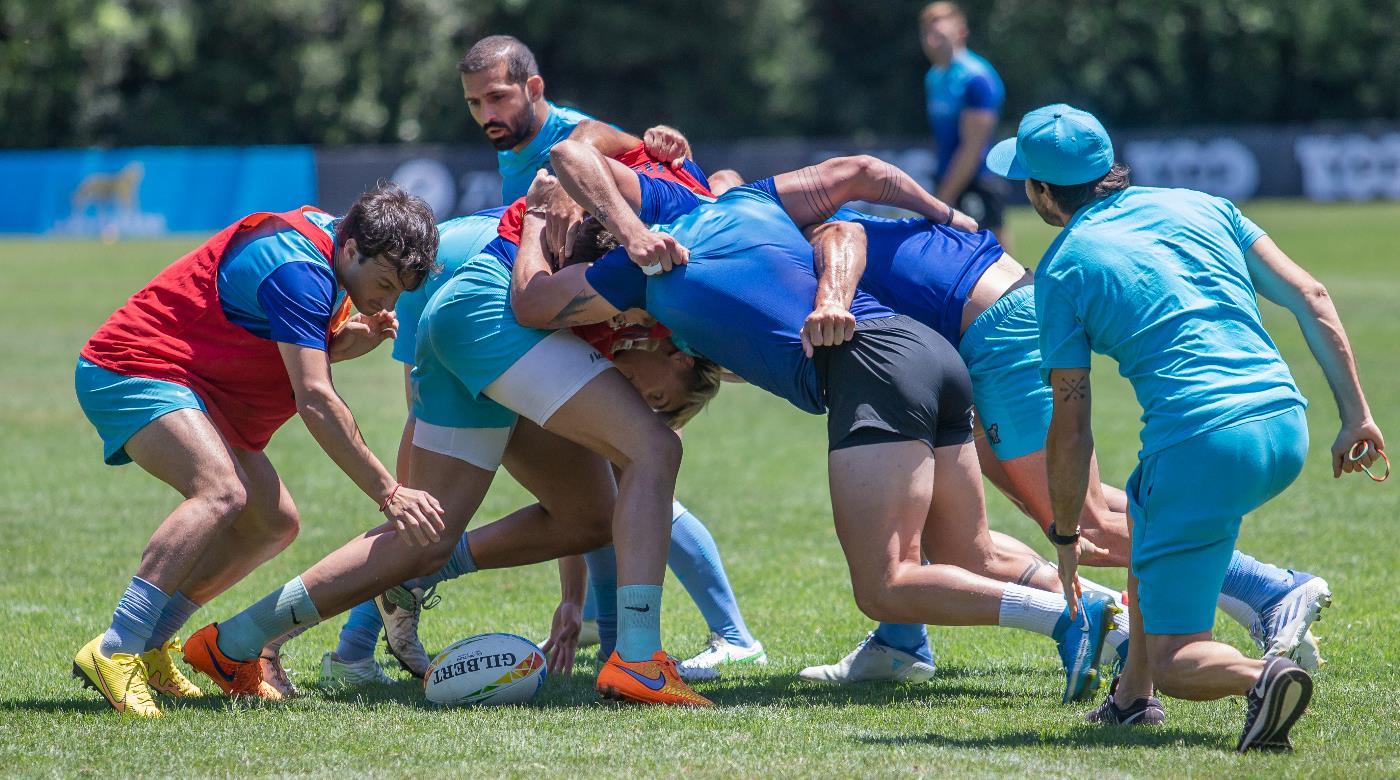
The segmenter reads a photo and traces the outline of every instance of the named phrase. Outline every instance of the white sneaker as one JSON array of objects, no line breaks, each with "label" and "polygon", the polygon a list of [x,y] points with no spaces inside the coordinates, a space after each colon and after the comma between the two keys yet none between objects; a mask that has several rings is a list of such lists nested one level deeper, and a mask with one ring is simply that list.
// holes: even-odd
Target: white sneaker
[{"label": "white sneaker", "polygon": [[326,652],[322,658],[319,683],[324,686],[336,686],[355,687],[367,685],[393,685],[396,681],[385,673],[381,665],[371,656],[359,661],[345,662],[338,659],[333,652]]},{"label": "white sneaker", "polygon": [[597,620],[583,620],[581,626],[577,646],[579,649],[600,645],[600,634]]},{"label": "white sneaker", "polygon": [[1323,578],[1309,575],[1307,579],[1284,595],[1278,602],[1261,614],[1250,629],[1251,637],[1255,640],[1265,657],[1285,656],[1290,658],[1308,671],[1315,671],[1324,663],[1317,646],[1317,641],[1310,631],[1310,626],[1320,618],[1321,610],[1333,603],[1329,585]]},{"label": "white sneaker", "polygon": [[801,678],[814,681],[842,684],[870,681],[926,682],[935,675],[935,667],[913,655],[873,641],[874,636],[871,632],[855,650],[835,664],[807,667],[798,674]]},{"label": "white sneaker", "polygon": [[756,641],[751,647],[744,647],[730,643],[719,634],[711,633],[706,649],[691,658],[680,663],[677,668],[682,679],[689,681],[717,680],[720,676],[719,666],[737,664],[764,665],[768,662],[766,653],[761,643]]},{"label": "white sneaker", "polygon": [[418,635],[418,626],[423,610],[435,607],[441,600],[435,593],[435,586],[427,589],[394,586],[374,599],[384,625],[386,646],[389,652],[403,668],[415,677],[422,678],[431,662],[432,657],[423,646]]}]

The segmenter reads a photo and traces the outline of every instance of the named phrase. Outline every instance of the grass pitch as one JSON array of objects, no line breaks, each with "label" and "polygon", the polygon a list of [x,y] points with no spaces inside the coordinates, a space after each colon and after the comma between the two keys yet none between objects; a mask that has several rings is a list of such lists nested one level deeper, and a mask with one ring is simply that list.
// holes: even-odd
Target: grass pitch
[{"label": "grass pitch", "polygon": [[[1333,482],[1326,458],[1337,424],[1330,394],[1289,315],[1266,303],[1265,317],[1309,399],[1312,448],[1304,474],[1289,491],[1246,521],[1240,547],[1263,559],[1325,575],[1337,599],[1317,629],[1327,659],[1310,712],[1294,732],[1297,754],[1236,756],[1231,752],[1242,720],[1242,699],[1203,703],[1168,700],[1168,726],[1122,732],[1081,723],[1079,710],[1057,704],[1062,683],[1052,642],[1027,633],[986,628],[934,629],[939,675],[929,684],[830,688],[796,679],[801,666],[838,659],[870,628],[853,603],[827,505],[823,423],[755,389],[730,387],[690,428],[678,495],[713,529],[750,626],[767,647],[772,662],[697,687],[721,706],[706,712],[614,707],[596,701],[589,661],[571,679],[551,678],[533,707],[443,710],[426,705],[415,682],[350,694],[314,688],[319,657],[334,644],[338,618],[287,646],[292,675],[310,695],[280,706],[234,704],[220,696],[168,707],[160,722],[125,721],[68,676],[72,653],[104,626],[150,532],[175,503],[175,493],[137,469],[102,466],[99,443],[74,401],[71,376],[77,349],[107,314],[195,240],[117,243],[0,242],[7,337],[0,344],[6,391],[0,395],[0,621],[6,640],[0,663],[0,773],[19,775],[257,775],[290,774],[401,776],[717,776],[1374,777],[1399,775],[1400,623],[1395,607],[1397,484],[1373,485],[1359,476]],[[1348,325],[1374,412],[1393,438],[1400,440],[1399,284],[1393,266],[1400,205],[1257,204],[1246,211],[1329,286]],[[373,505],[319,452],[298,421],[290,422],[268,450],[302,509],[303,531],[289,549],[195,616],[190,628],[229,616],[377,519]],[[478,574],[443,586],[445,601],[425,619],[430,648],[482,631],[510,631],[542,639],[558,596],[553,566]],[[383,350],[337,368],[337,378],[372,446],[391,464],[403,416],[400,373]],[[1138,410],[1126,385],[1105,362],[1095,374],[1095,429],[1105,479],[1122,485],[1135,461]],[[702,647],[707,629],[680,587],[668,583],[663,638],[672,654],[687,655]],[[1015,256],[1033,264],[1052,233],[1023,210],[1013,214]],[[992,525],[1051,552],[1035,527],[998,496],[989,496]],[[528,500],[503,472],[475,523],[496,518]],[[1222,617],[1218,635],[1243,648],[1253,648],[1244,631]],[[1123,584],[1121,571],[1088,570],[1104,583]]]}]

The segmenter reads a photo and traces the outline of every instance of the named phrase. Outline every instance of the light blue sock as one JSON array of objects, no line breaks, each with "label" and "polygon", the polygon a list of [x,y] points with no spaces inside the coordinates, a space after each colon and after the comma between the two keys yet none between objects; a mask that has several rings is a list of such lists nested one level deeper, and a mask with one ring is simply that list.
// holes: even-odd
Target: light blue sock
[{"label": "light blue sock", "polygon": [[1257,613],[1263,613],[1298,583],[1293,572],[1262,562],[1237,550],[1232,555],[1222,588],[1222,593],[1245,603]]},{"label": "light blue sock", "polygon": [[701,521],[677,500],[673,504],[673,522],[668,562],[673,573],[698,607],[711,632],[718,634],[731,644],[750,648],[755,642],[745,623],[723,566],[719,551],[711,534]]},{"label": "light blue sock", "polygon": [[926,626],[922,624],[906,624],[880,623],[874,633],[875,641],[890,647],[915,656],[920,660],[932,665],[934,661],[929,644]]},{"label": "light blue sock", "polygon": [[635,584],[620,586],[617,590],[618,616],[618,634],[616,651],[623,661],[634,662],[651,660],[654,654],[661,650],[660,631],[660,614],[662,599],[662,585]]},{"label": "light blue sock", "polygon": [[133,577],[115,609],[109,629],[105,633],[100,644],[100,652],[108,657],[117,652],[138,655],[145,651],[147,643],[154,631],[165,607],[171,598],[154,585],[138,577]]},{"label": "light blue sock", "polygon": [[341,630],[335,653],[336,658],[343,662],[354,662],[373,657],[377,640],[383,628],[383,623],[377,607],[373,601],[365,601],[353,608]]},{"label": "light blue sock", "polygon": [[589,574],[589,595],[595,599],[595,617],[597,621],[600,641],[599,656],[604,659],[611,655],[617,644],[618,626],[618,603],[616,579],[616,562],[615,549],[611,545],[584,554]]},{"label": "light blue sock", "polygon": [[171,596],[164,609],[146,646],[146,650],[156,649],[164,646],[201,606],[189,600],[182,592],[177,592]]},{"label": "light blue sock", "polygon": [[256,657],[267,642],[299,627],[317,624],[322,618],[298,576],[229,620],[219,624],[217,645],[220,651],[234,661],[246,661]]},{"label": "light blue sock", "polygon": [[452,579],[477,571],[477,565],[471,552],[468,540],[468,534],[464,533],[454,548],[452,555],[447,564],[434,573],[405,582],[404,586],[410,588],[421,588],[426,589],[444,581]]},{"label": "light blue sock", "polygon": [[[591,586],[587,586],[581,616],[585,621],[598,619],[598,601],[595,590]],[[592,578],[591,567],[589,577]],[[586,554],[584,559],[587,560]]]}]

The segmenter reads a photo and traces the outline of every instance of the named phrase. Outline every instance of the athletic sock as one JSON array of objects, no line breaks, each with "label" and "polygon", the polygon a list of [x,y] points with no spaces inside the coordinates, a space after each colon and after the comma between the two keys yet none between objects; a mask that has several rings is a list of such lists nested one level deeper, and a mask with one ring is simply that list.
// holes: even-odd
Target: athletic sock
[{"label": "athletic sock", "polygon": [[373,601],[365,601],[353,608],[341,630],[338,644],[334,652],[336,659],[349,663],[373,657],[377,640],[383,628],[382,620],[377,607]]},{"label": "athletic sock", "polygon": [[1244,602],[1222,592],[1217,599],[1217,606],[1236,622],[1247,629],[1252,628],[1259,615],[1254,609]]},{"label": "athletic sock", "polygon": [[[591,585],[586,587],[584,602],[583,603],[581,616],[584,621],[592,620],[597,621],[599,616],[598,607],[598,598],[595,590]],[[591,581],[592,576],[590,567],[589,577]]]},{"label": "athletic sock", "polygon": [[610,545],[585,554],[584,559],[588,566],[589,580],[589,594],[595,599],[595,612],[593,618],[597,620],[600,645],[599,656],[604,659],[611,655],[617,644],[618,630],[618,599],[616,577],[616,560],[615,549]]},{"label": "athletic sock", "polygon": [[115,609],[109,629],[105,633],[100,644],[100,653],[109,657],[115,652],[138,655],[145,651],[148,641],[153,634],[170,597],[154,585],[138,577],[133,577]]},{"label": "athletic sock", "polygon": [[477,571],[477,565],[470,549],[467,533],[463,533],[456,545],[447,564],[434,573],[413,579],[403,583],[404,587],[411,589],[420,588],[425,590],[441,582],[452,579]]},{"label": "athletic sock", "polygon": [[660,616],[662,593],[662,585],[633,584],[617,587],[618,619],[618,634],[616,651],[623,661],[634,662],[651,660],[654,654],[661,650],[660,631]]},{"label": "athletic sock", "polygon": [[1294,572],[1261,562],[1248,555],[1236,550],[1231,557],[1221,592],[1242,602],[1258,613],[1263,613],[1274,604],[1294,586]]},{"label": "athletic sock", "polygon": [[1102,585],[1080,575],[1079,577],[1082,593],[1087,594],[1094,592],[1101,593],[1110,597],[1113,601],[1117,602],[1122,600],[1122,591]]},{"label": "athletic sock", "polygon": [[922,624],[898,624],[881,622],[873,633],[874,640],[891,648],[916,656],[919,660],[932,665],[934,661],[929,644],[926,626]]},{"label": "athletic sock", "polygon": [[1001,598],[998,624],[1003,627],[1023,629],[1054,638],[1060,631],[1062,623],[1067,626],[1069,621],[1066,600],[1059,594],[1014,584],[1006,584]]},{"label": "athletic sock", "polygon": [[735,646],[752,647],[756,642],[745,623],[723,566],[719,551],[711,534],[701,521],[678,501],[673,501],[673,521],[668,563],[673,573],[697,606],[711,631]]},{"label": "athletic sock", "polygon": [[201,606],[191,601],[181,592],[176,592],[170,598],[162,612],[153,632],[146,645],[147,651],[163,647]]},{"label": "athletic sock", "polygon": [[320,622],[321,618],[300,577],[298,576],[229,620],[218,625],[218,649],[233,661],[246,661],[256,657],[267,642],[301,625],[310,625]]}]

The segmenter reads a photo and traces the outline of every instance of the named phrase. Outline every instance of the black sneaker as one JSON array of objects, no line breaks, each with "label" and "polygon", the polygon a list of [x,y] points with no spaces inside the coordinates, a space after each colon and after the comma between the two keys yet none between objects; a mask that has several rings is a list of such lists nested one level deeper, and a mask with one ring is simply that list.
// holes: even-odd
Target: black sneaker
[{"label": "black sneaker", "polygon": [[1108,725],[1147,726],[1162,725],[1166,717],[1165,710],[1160,700],[1151,696],[1135,700],[1127,708],[1120,708],[1114,702],[1113,696],[1120,679],[1115,676],[1104,703],[1084,716],[1087,722]]},{"label": "black sneaker", "polygon": [[1236,752],[1243,753],[1251,749],[1274,750],[1292,750],[1289,731],[1305,710],[1312,694],[1313,683],[1310,676],[1296,663],[1285,657],[1274,657],[1267,660],[1259,681],[1247,692],[1248,710],[1244,727]]}]

